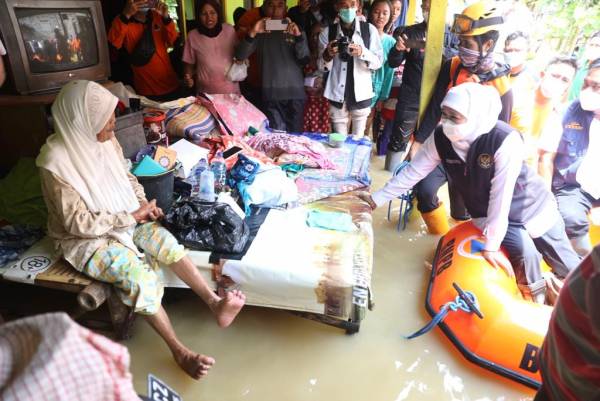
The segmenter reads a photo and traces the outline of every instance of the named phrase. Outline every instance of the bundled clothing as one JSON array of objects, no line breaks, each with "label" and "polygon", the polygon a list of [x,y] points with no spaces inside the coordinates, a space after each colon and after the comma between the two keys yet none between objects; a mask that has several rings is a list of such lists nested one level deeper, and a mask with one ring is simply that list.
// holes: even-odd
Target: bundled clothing
[{"label": "bundled clothing", "polygon": [[318,167],[326,169],[334,169],[336,165],[327,157],[325,148],[320,142],[314,141],[306,137],[297,135],[292,135],[280,133],[261,133],[249,138],[247,142],[251,147],[264,153],[270,157],[275,159],[284,153],[289,154],[295,154],[304,156],[309,160],[315,163]]},{"label": "bundled clothing", "polygon": [[114,19],[108,34],[108,42],[117,49],[125,48],[128,54],[132,54],[134,50],[143,36],[146,29],[152,29],[152,36],[154,40],[155,53],[147,64],[142,66],[132,65],[135,90],[140,94],[146,96],[163,96],[177,91],[179,87],[179,80],[172,66],[167,49],[174,44],[178,36],[175,22],[169,18],[165,18],[151,9],[145,17],[151,19],[150,28],[146,22],[139,21],[134,17],[127,19],[122,13]]},{"label": "bundled clothing", "polygon": [[518,132],[494,117],[500,112],[501,104],[496,90],[474,83],[467,83],[450,89],[442,104],[460,113],[468,119],[463,125],[444,122],[424,144],[408,167],[388,182],[383,189],[373,194],[374,203],[380,205],[404,193],[438,166],[443,165],[447,173],[452,179],[456,189],[463,196],[467,210],[474,219],[474,224],[483,231],[485,239],[484,250],[498,251],[501,245],[507,249],[522,290],[535,295],[545,292],[545,282],[541,274],[540,265],[541,253],[558,277],[564,277],[580,262],[564,232],[564,226],[551,193],[546,189],[542,180],[524,162],[523,140]]},{"label": "bundled clothing", "polygon": [[268,33],[260,34],[253,38],[246,36],[238,45],[235,52],[236,59],[243,60],[248,58],[256,52],[261,71],[263,109],[270,123],[270,127],[279,130],[299,133],[302,129],[302,117],[305,98],[304,83],[302,68],[309,61],[309,53],[306,36],[304,32],[298,37],[293,37],[293,43],[288,43],[286,36],[291,39],[292,36],[279,31]]}]

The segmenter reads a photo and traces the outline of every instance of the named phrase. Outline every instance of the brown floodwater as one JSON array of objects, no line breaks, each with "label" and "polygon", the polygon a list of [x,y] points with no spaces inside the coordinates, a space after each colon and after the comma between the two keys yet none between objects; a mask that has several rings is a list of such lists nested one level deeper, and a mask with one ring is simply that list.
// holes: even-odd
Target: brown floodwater
[{"label": "brown floodwater", "polygon": [[[375,309],[368,313],[357,335],[347,335],[341,330],[295,316],[285,311],[246,306],[230,328],[219,330],[203,302],[190,296],[167,303],[166,308],[181,340],[191,348],[214,357],[217,362],[207,378],[197,382],[188,378],[174,363],[166,346],[141,318],[135,322],[132,339],[124,342],[131,354],[131,369],[137,391],[145,396],[148,372],[156,375],[178,392],[184,401],[200,400],[219,401],[311,400],[408,401],[416,400],[455,401],[504,401],[531,400],[534,391],[470,364],[460,355],[438,329],[417,339],[407,341],[403,337],[424,325],[429,319],[424,307],[424,298],[429,269],[438,237],[427,235],[418,213],[414,214],[406,231],[399,233],[395,230],[399,205],[396,201],[392,223],[386,220],[387,207],[376,210],[374,217],[375,250],[372,284],[374,293]],[[375,158],[372,164],[373,188],[378,189],[390,175],[382,170],[383,159]]]}]

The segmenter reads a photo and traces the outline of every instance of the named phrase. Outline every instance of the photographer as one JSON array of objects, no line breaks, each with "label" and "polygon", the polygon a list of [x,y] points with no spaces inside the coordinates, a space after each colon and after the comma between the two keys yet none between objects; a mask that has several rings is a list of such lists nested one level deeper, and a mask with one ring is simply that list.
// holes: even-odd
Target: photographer
[{"label": "photographer", "polygon": [[[134,86],[138,93],[157,101],[166,101],[178,98],[182,95],[178,78],[172,65],[166,48],[173,45],[178,36],[175,23],[169,16],[167,5],[163,1],[143,0],[127,0],[122,13],[113,20],[108,36],[109,43],[117,49],[125,48],[129,56],[129,60],[133,70]],[[148,29],[152,30],[153,43],[146,43],[144,34]],[[148,51],[154,47],[154,52]]]},{"label": "photographer", "polygon": [[302,68],[309,60],[309,53],[306,36],[296,24],[284,18],[286,14],[286,8],[284,0],[266,0],[263,5],[265,16],[256,23],[237,47],[235,53],[235,58],[239,60],[248,59],[256,50],[261,71],[263,107],[271,128],[291,132],[302,132],[303,112],[305,99],[304,80]]},{"label": "photographer", "polygon": [[370,113],[371,103],[374,96],[372,80],[372,73],[382,66],[383,53],[381,40],[376,28],[367,22],[359,21],[356,17],[358,6],[358,0],[337,0],[336,5],[340,22],[326,27],[320,35],[319,40],[319,69],[329,72],[324,95],[330,102],[330,113],[334,132],[346,134],[348,130],[348,120],[350,115],[352,123],[352,133],[355,140],[361,139],[364,135],[367,119]]}]

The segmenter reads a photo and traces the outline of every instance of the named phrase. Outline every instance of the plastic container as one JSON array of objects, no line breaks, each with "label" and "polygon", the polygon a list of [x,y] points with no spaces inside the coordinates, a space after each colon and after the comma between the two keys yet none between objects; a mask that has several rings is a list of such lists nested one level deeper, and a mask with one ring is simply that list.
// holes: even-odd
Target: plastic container
[{"label": "plastic container", "polygon": [[165,213],[170,209],[173,202],[173,196],[175,169],[170,170],[161,174],[150,176],[138,176],[137,179],[140,184],[144,187],[146,198],[149,201],[156,199],[157,206],[161,208]]},{"label": "plastic container", "polygon": [[197,197],[204,201],[213,202],[215,199],[215,177],[213,172],[209,169],[205,169],[200,176],[200,186],[199,191]]},{"label": "plastic container", "polygon": [[143,117],[143,125],[147,143],[150,144],[158,144],[168,146],[168,138],[165,125],[166,115],[162,110],[149,110],[144,112]]},{"label": "plastic container", "polygon": [[328,141],[329,145],[336,148],[342,147],[345,141],[346,141],[347,135],[342,134],[338,133],[331,133],[329,136]]},{"label": "plastic container", "polygon": [[227,173],[225,161],[222,151],[218,151],[213,159],[211,163],[210,168],[214,174],[214,181],[215,191],[217,194],[225,190],[226,182],[226,173]]},{"label": "plastic container", "polygon": [[206,159],[202,158],[194,167],[190,177],[187,181],[192,185],[191,195],[194,196],[198,195],[200,191],[201,180],[201,176],[202,172],[208,169],[208,163]]}]

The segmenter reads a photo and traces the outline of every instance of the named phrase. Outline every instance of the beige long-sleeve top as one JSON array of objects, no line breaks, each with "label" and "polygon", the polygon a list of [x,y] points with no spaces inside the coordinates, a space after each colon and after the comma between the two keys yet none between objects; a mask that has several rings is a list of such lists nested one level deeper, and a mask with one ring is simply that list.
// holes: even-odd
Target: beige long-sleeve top
[{"label": "beige long-sleeve top", "polygon": [[[48,210],[48,234],[54,241],[56,246],[63,254],[64,258],[76,268],[81,271],[94,252],[108,243],[110,233],[116,230],[126,230],[136,225],[136,221],[130,213],[124,211],[116,214],[104,211],[94,212],[89,209],[77,191],[69,184],[48,170],[40,167],[40,175],[42,186],[42,191]],[[144,190],[133,174],[128,173],[128,177],[138,200],[142,203],[146,201]],[[121,148],[114,137],[112,141],[122,158],[123,164],[127,167]]]}]

